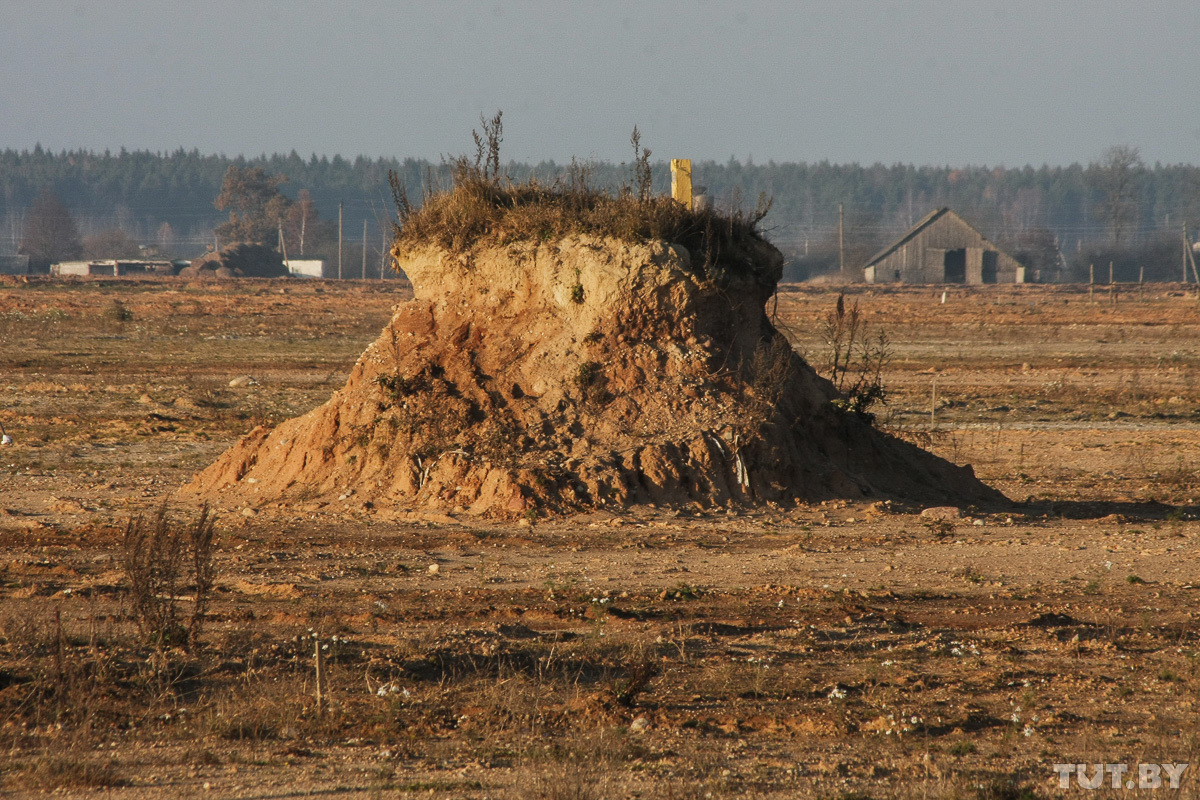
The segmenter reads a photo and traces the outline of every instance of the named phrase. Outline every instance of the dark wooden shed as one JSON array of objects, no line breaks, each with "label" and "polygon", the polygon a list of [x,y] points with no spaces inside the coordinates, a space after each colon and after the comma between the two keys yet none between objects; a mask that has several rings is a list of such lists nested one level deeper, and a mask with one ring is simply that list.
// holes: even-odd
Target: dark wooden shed
[{"label": "dark wooden shed", "polygon": [[993,244],[977,230],[949,208],[943,207],[930,213],[899,239],[872,258],[864,267],[864,277],[867,283],[961,283],[966,284],[1025,283],[1025,267]]}]

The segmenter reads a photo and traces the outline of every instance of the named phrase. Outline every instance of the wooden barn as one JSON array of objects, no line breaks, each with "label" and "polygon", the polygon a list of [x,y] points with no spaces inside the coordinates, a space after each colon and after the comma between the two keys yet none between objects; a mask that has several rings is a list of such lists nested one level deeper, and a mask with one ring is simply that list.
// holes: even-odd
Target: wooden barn
[{"label": "wooden barn", "polygon": [[944,207],[930,213],[899,239],[872,258],[864,267],[864,277],[867,283],[955,283],[968,284],[1025,283],[1025,267],[998,248],[956,213]]}]

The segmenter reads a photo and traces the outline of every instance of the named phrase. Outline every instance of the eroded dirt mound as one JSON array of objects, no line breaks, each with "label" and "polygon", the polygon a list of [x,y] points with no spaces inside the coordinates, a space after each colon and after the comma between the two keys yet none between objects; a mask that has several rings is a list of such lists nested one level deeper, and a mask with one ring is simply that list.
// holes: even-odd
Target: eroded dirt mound
[{"label": "eroded dirt mound", "polygon": [[996,502],[1004,498],[963,469],[874,429],[861,418],[832,404],[837,395],[772,327],[763,309],[780,276],[782,256],[766,242],[752,242],[741,252],[724,254],[729,266],[715,279],[698,278],[686,249],[663,242],[632,244],[583,236],[552,242],[476,248],[467,256],[432,248],[412,252],[397,263],[413,282],[415,299],[399,307],[380,337],[362,354],[345,387],[320,407],[271,431],[256,428],[195,479],[189,491],[253,504],[284,499],[325,499],[346,494],[377,504],[518,514],[534,507],[557,511],[636,503],[717,505],[873,496],[958,504]]},{"label": "eroded dirt mound", "polygon": [[217,278],[250,277],[269,278],[284,277],[289,274],[279,252],[268,246],[258,244],[236,243],[215,252],[211,252],[192,261],[190,265],[182,270],[180,274],[184,277],[193,278]]}]

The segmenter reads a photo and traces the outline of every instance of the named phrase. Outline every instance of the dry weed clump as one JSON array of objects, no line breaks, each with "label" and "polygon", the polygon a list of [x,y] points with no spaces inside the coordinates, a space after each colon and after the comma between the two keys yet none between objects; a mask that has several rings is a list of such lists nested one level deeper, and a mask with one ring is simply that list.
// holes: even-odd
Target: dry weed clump
[{"label": "dry weed clump", "polygon": [[122,786],[127,783],[114,761],[102,761],[72,747],[59,752],[47,752],[19,768],[13,782],[25,790],[39,790],[46,792],[76,789],[95,789]]},{"label": "dry weed clump", "polygon": [[510,182],[500,171],[499,144],[503,137],[500,112],[491,120],[483,120],[484,136],[474,133],[477,150],[474,160],[464,155],[451,161],[452,189],[439,192],[427,187],[421,205],[415,207],[395,172],[388,175],[399,217],[394,233],[394,257],[430,244],[461,254],[480,244],[501,244],[520,241],[544,241],[582,233],[625,241],[663,240],[685,246],[692,255],[691,267],[699,276],[708,277],[749,268],[740,255],[747,243],[763,240],[757,228],[770,209],[770,200],[762,196],[753,212],[735,208],[723,213],[713,208],[689,209],[671,198],[651,195],[650,151],[642,147],[636,126],[632,138],[635,154],[633,179],[614,193],[588,185],[588,168],[573,162],[565,175],[548,184],[533,179],[520,184]]},{"label": "dry weed clump", "polygon": [[827,372],[829,379],[843,397],[839,402],[843,407],[865,418],[873,419],[870,409],[876,404],[886,401],[887,392],[882,381],[882,372],[890,357],[890,346],[885,332],[881,330],[872,338],[868,333],[868,326],[861,314],[857,299],[848,308],[843,293],[838,296],[835,308],[823,319],[822,335],[826,345],[829,361]]},{"label": "dry weed clump", "polygon": [[114,299],[102,309],[101,314],[102,317],[113,322],[122,323],[130,321],[134,319],[133,313],[118,299]]},{"label": "dry weed clump", "polygon": [[596,800],[606,795],[605,790],[610,782],[589,761],[563,760],[532,767],[519,775],[513,787],[513,797],[528,798],[532,800]]},{"label": "dry weed clump", "polygon": [[[165,502],[150,522],[139,516],[128,521],[123,541],[122,563],[130,588],[130,598],[135,618],[142,633],[158,646],[194,645],[202,631],[204,618],[214,585],[215,571],[213,560],[214,520],[207,505],[203,507],[195,524],[188,530],[181,529],[169,519]],[[185,570],[189,573],[194,594],[192,610],[186,626],[181,623],[178,606],[181,575]]]}]

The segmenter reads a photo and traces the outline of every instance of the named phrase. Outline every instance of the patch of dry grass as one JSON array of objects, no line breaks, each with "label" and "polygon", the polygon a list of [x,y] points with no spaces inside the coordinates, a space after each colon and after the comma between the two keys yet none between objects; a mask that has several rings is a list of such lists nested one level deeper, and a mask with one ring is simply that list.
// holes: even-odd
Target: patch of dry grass
[{"label": "patch of dry grass", "polygon": [[9,781],[10,787],[25,790],[37,790],[48,791],[78,789],[90,789],[123,786],[126,782],[114,761],[103,761],[81,753],[63,752],[49,752],[15,770]]}]

